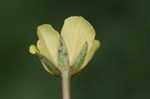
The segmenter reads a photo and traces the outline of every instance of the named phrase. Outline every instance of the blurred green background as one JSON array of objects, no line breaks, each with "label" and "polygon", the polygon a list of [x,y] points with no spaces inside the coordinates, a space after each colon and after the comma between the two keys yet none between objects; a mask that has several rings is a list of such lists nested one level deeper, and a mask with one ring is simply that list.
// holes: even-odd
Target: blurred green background
[{"label": "blurred green background", "polygon": [[63,24],[64,19],[70,16],[83,16],[94,25],[97,33],[96,39],[100,40],[102,44],[101,48],[97,52],[94,58],[82,72],[75,76],[72,80],[72,95],[73,99],[150,99],[150,62],[149,58],[150,54],[150,9],[150,0],[96,0],[98,1],[90,0],[29,0],[1,0],[0,3],[0,99],[61,99],[61,88],[60,79],[52,76],[47,73],[43,68],[40,62],[37,58],[33,56],[28,53],[28,48],[30,44],[36,43],[37,38],[36,33],[36,29],[38,25],[47,23],[52,25],[58,30],[60,30]]}]

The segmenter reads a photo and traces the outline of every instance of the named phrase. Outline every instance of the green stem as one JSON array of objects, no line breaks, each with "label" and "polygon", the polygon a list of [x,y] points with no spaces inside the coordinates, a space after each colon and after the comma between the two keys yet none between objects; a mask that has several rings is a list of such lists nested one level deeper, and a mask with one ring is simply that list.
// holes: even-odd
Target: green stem
[{"label": "green stem", "polygon": [[62,96],[63,98],[61,99],[71,99],[70,92],[70,83],[71,77],[69,71],[63,71],[61,75],[62,81]]}]

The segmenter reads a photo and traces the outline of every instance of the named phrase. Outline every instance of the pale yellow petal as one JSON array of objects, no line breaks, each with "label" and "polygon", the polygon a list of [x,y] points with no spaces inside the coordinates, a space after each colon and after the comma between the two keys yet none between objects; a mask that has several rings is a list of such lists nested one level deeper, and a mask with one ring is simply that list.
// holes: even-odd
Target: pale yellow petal
[{"label": "pale yellow petal", "polygon": [[45,25],[40,25],[37,30],[38,36],[40,41],[38,46],[40,50],[41,54],[42,53],[56,65],[57,65],[58,48],[59,46],[59,34],[52,26],[48,24],[43,24]]},{"label": "pale yellow petal", "polygon": [[82,17],[78,16],[72,16],[74,17],[70,17],[65,20],[64,23],[61,33],[61,35],[63,38],[66,44],[69,56],[70,64],[72,65],[79,54],[82,48],[83,44],[85,44],[86,41],[88,44],[88,50],[90,49],[95,36],[95,31],[91,24],[86,20]]},{"label": "pale yellow petal", "polygon": [[38,40],[37,43],[37,47],[39,50],[41,55],[45,56],[48,60],[52,60],[52,58],[49,52],[48,51],[48,50],[45,44],[42,40]]},{"label": "pale yellow petal", "polygon": [[92,58],[97,49],[100,47],[100,41],[96,40],[95,39],[90,50],[88,51],[83,64],[80,69],[80,70],[84,68]]}]

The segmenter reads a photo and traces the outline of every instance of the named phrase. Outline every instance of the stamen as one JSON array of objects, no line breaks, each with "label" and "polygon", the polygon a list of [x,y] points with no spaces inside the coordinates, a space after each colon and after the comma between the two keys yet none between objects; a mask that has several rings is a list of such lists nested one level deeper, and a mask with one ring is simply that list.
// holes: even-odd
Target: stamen
[{"label": "stamen", "polygon": [[33,54],[38,54],[39,52],[39,51],[35,45],[30,45],[29,50],[30,53]]}]

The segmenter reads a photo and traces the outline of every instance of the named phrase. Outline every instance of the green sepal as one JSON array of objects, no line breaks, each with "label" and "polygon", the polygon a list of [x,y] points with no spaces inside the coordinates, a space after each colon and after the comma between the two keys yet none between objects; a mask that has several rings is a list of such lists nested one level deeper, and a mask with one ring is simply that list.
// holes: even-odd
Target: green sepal
[{"label": "green sepal", "polygon": [[80,67],[81,67],[85,59],[86,53],[87,55],[88,46],[87,41],[83,46],[83,47],[79,55],[76,59],[76,60],[72,66],[71,65],[72,70],[72,74],[74,74],[80,71]]},{"label": "green sepal", "polygon": [[61,71],[65,71],[69,69],[69,59],[66,45],[63,39],[62,38],[61,36],[59,41],[60,41],[58,52],[58,63]]},{"label": "green sepal", "polygon": [[49,60],[45,57],[41,55],[38,55],[39,58],[42,64],[46,70],[48,72],[52,74],[53,75],[59,75],[59,71],[55,65]]}]

